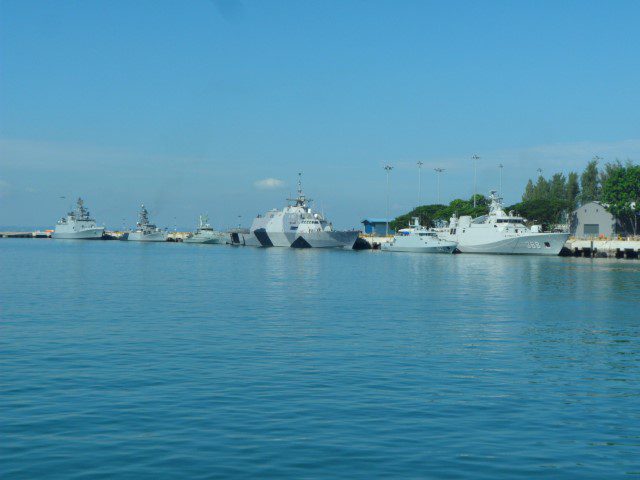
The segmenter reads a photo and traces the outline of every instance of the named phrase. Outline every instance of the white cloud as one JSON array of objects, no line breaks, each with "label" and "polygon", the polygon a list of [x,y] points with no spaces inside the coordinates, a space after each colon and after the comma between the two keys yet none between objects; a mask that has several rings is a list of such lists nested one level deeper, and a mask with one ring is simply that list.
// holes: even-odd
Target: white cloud
[{"label": "white cloud", "polygon": [[275,189],[280,188],[284,186],[284,181],[274,178],[266,178],[261,180],[254,182],[254,186],[260,189]]}]

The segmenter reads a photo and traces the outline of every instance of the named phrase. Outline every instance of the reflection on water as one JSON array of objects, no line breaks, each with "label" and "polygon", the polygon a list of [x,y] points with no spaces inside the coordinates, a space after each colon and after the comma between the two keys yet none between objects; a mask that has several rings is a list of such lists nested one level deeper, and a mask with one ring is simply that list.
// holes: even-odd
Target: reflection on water
[{"label": "reflection on water", "polygon": [[432,255],[337,251],[242,248],[199,245],[13,240],[0,242],[0,294],[1,302],[0,369],[4,405],[0,412],[2,468],[8,478],[87,477],[294,477],[483,477],[612,478],[638,471],[640,366],[639,263],[630,261],[469,255]]}]

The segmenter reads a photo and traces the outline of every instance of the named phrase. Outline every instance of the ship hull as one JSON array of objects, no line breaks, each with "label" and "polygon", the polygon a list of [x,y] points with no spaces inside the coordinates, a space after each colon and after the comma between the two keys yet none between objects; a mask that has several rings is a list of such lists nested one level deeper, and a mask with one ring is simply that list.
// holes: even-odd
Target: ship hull
[{"label": "ship hull", "polygon": [[451,254],[455,252],[456,248],[456,243],[451,243],[450,245],[430,246],[403,246],[393,245],[386,243],[381,246],[381,250],[393,252],[421,253],[426,253],[433,254],[438,253]]},{"label": "ship hull", "polygon": [[102,239],[104,232],[104,227],[96,228],[81,230],[83,231],[65,232],[55,231],[52,235],[52,239],[64,239],[87,240],[95,240]]},{"label": "ship hull", "polygon": [[292,242],[291,247],[296,248],[353,248],[354,245],[359,235],[359,231],[315,231],[302,233]]},{"label": "ship hull", "polygon": [[226,239],[222,236],[205,237],[197,236],[186,238],[182,241],[185,243],[206,244],[220,244],[225,243]]},{"label": "ship hull", "polygon": [[255,230],[246,237],[245,245],[250,246],[275,247],[290,247],[295,239],[295,233],[271,231],[268,231],[263,228]]},{"label": "ship hull", "polygon": [[129,241],[155,242],[167,242],[168,234],[164,232],[155,232],[146,234],[141,232],[129,232],[127,239]]},{"label": "ship hull", "polygon": [[292,232],[265,231],[267,234],[272,244],[271,246],[278,247],[290,247],[296,238],[296,234]]},{"label": "ship hull", "polygon": [[258,239],[257,236],[253,233],[248,233],[244,234],[239,234],[239,235],[242,240],[242,245],[247,246],[259,247],[263,245],[261,243]]},{"label": "ship hull", "polygon": [[548,234],[539,234],[508,238],[492,242],[477,244],[466,243],[464,238],[460,238],[458,245],[458,250],[462,253],[498,254],[509,255],[531,255],[558,256],[561,250],[568,238],[570,234],[556,233],[550,233]]}]

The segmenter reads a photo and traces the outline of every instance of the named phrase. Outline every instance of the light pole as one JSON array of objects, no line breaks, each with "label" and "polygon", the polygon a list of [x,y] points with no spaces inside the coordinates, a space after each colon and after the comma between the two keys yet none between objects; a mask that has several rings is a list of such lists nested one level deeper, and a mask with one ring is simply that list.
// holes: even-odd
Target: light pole
[{"label": "light pole", "polygon": [[421,168],[424,163],[422,161],[418,161],[417,164],[419,172],[418,192],[418,206],[420,206],[421,202]]},{"label": "light pole", "polygon": [[498,166],[500,170],[499,181],[499,194],[501,198],[502,196],[502,178],[503,168],[503,164],[500,163]]},{"label": "light pole", "polygon": [[440,174],[445,170],[442,168],[434,168],[435,173],[436,171],[437,177],[437,204],[440,205]]},{"label": "light pole", "polygon": [[388,164],[384,166],[384,168],[386,172],[387,182],[387,189],[386,222],[386,236],[388,236],[389,232],[389,177],[390,171],[394,168]]},{"label": "light pole", "polygon": [[473,201],[473,207],[476,208],[476,202],[477,182],[477,161],[481,158],[476,154],[472,155],[472,159],[474,163],[474,180]]}]

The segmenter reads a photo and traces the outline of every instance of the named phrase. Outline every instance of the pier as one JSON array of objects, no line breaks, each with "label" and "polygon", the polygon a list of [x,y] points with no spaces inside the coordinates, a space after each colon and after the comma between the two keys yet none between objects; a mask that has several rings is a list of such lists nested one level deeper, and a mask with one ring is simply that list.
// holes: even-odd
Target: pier
[{"label": "pier", "polygon": [[51,238],[52,231],[36,231],[34,232],[0,232],[0,238]]},{"label": "pier", "polygon": [[638,259],[640,254],[640,239],[569,239],[565,245],[568,256],[595,258],[617,258]]}]

